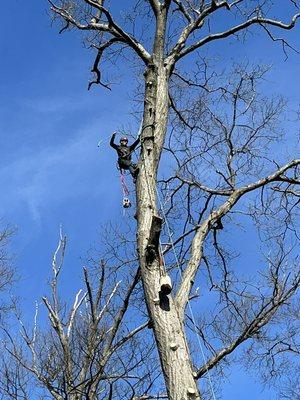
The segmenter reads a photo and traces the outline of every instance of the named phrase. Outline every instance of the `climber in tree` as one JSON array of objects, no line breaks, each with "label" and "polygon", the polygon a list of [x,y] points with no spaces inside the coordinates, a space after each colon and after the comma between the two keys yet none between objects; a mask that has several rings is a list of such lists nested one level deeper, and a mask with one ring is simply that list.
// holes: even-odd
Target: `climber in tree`
[{"label": "climber in tree", "polygon": [[132,153],[137,146],[139,144],[140,140],[139,138],[134,141],[129,147],[128,144],[128,138],[123,136],[120,140],[120,144],[116,145],[114,142],[116,134],[116,132],[114,132],[111,138],[110,142],[110,146],[114,148],[117,152],[118,156],[118,164],[120,169],[123,170],[129,170],[133,178],[134,182],[135,182],[139,171],[138,166],[131,161],[131,157]]}]

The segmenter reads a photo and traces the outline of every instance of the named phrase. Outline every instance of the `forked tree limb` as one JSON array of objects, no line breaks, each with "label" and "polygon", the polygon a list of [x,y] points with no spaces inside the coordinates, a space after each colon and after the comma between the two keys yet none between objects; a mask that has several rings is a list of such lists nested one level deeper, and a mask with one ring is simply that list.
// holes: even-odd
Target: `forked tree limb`
[{"label": "forked tree limb", "polygon": [[201,224],[195,234],[192,242],[190,258],[186,268],[184,271],[182,281],[176,296],[176,301],[182,317],[187,304],[191,289],[202,258],[202,251],[204,242],[214,223],[229,212],[239,200],[243,196],[248,193],[265,186],[270,183],[281,179],[281,176],[287,171],[300,165],[300,159],[295,159],[268,176],[257,181],[235,190],[223,204],[215,211],[211,212],[207,219]]},{"label": "forked tree limb", "polygon": [[148,0],[148,2],[150,5],[156,17],[160,10],[160,4],[158,0]]},{"label": "forked tree limb", "polygon": [[252,25],[264,25],[276,27],[285,30],[291,30],[295,25],[297,21],[300,16],[300,13],[296,13],[291,19],[290,23],[284,23],[278,20],[271,19],[258,17],[254,17],[240,24],[230,28],[222,32],[211,34],[201,39],[189,46],[185,47],[186,42],[190,35],[193,30],[187,29],[187,32],[184,32],[173,49],[167,57],[166,62],[173,67],[176,62],[185,56],[189,54],[198,49],[206,44],[217,40],[226,38],[246,29]]},{"label": "forked tree limb", "polygon": [[95,21],[85,24],[80,23],[73,15],[66,10],[56,5],[52,0],[47,0],[51,5],[51,10],[56,14],[62,17],[65,21],[81,30],[86,31],[96,31],[108,33],[121,42],[127,44],[139,57],[146,65],[151,59],[151,56],[138,40],[132,36],[128,33],[115,22],[108,10],[101,6],[97,3],[91,0],[84,0],[93,7],[105,14],[106,18],[108,19],[108,23],[103,23]]},{"label": "forked tree limb", "polygon": [[288,301],[298,288],[300,283],[300,273],[298,272],[290,287],[285,292],[281,287],[285,288],[286,282],[281,286],[277,275],[274,283],[273,294],[266,303],[262,304],[260,308],[256,313],[252,320],[245,324],[244,328],[240,335],[227,346],[220,350],[200,368],[198,370],[196,374],[196,378],[199,379],[215,366],[223,359],[233,352],[240,344],[251,338],[262,329],[261,328],[268,324],[281,306]]}]

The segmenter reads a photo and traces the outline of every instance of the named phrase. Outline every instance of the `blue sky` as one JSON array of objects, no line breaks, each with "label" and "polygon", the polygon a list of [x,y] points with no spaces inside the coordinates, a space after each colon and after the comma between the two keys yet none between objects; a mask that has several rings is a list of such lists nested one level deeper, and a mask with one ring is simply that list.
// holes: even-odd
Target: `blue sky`
[{"label": "blue sky", "polygon": [[[33,311],[33,301],[45,294],[45,284],[50,274],[51,255],[57,243],[59,227],[62,223],[69,240],[66,268],[68,277],[76,282],[81,273],[81,257],[97,241],[100,225],[110,220],[117,222],[124,214],[120,204],[120,189],[114,153],[106,144],[109,134],[124,124],[136,129],[136,123],[130,114],[132,107],[130,100],[131,82],[126,79],[111,92],[98,88],[88,92],[87,85],[92,58],[90,52],[83,48],[77,33],[58,36],[56,27],[51,27],[46,1],[32,0],[8,0],[1,5],[2,15],[0,29],[0,55],[1,63],[0,86],[0,186],[2,190],[0,201],[0,214],[5,220],[18,227],[18,233],[13,242],[13,250],[16,255],[16,266],[21,276],[19,292],[24,299],[24,312],[29,316]],[[299,77],[300,55],[291,54],[287,62],[277,46],[256,35],[250,42],[236,46],[232,40],[215,46],[215,53],[225,60],[247,57],[252,60],[274,65],[270,78],[270,93],[277,92],[286,93],[295,109],[299,102]],[[233,371],[236,377],[225,388],[223,400],[238,399],[267,400],[273,398],[271,394],[261,394],[261,387],[246,375]],[[300,34],[300,23],[298,28],[288,35],[295,45]],[[75,294],[78,287],[71,284],[66,289]],[[105,142],[98,148],[97,143],[101,137]],[[243,391],[246,386],[252,390]]]},{"label": "blue sky", "polygon": [[[69,256],[76,265],[73,272],[79,269],[78,257],[82,255],[96,237],[100,222],[121,215],[119,204],[119,185],[113,152],[104,144],[98,149],[97,144],[100,138],[107,140],[111,131],[122,124],[129,116],[127,88],[122,86],[111,93],[97,90],[88,93],[86,89],[89,76],[90,57],[77,38],[70,35],[63,38],[58,36],[56,30],[51,28],[49,19],[46,13],[46,3],[34,1],[28,2],[14,1],[6,5],[4,23],[1,27],[1,63],[0,122],[2,156],[1,160],[0,181],[5,189],[1,197],[1,213],[7,221],[17,225],[19,231],[14,244],[18,259],[18,267],[29,279],[33,289],[40,288],[48,273],[49,257],[56,243],[60,223],[62,223],[70,241]],[[21,22],[16,30],[10,23],[15,17]]]}]

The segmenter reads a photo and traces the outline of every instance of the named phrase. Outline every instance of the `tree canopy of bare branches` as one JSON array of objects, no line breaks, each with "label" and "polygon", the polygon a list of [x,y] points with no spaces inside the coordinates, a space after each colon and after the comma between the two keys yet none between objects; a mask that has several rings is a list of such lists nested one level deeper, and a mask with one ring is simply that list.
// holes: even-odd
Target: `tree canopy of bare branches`
[{"label": "tree canopy of bare branches", "polygon": [[0,304],[0,320],[4,318],[5,312],[9,309],[11,304],[11,300],[7,294],[8,291],[16,277],[15,276],[13,268],[13,259],[9,249],[9,245],[11,238],[15,232],[15,228],[5,224],[2,220],[1,224],[0,241],[0,292],[3,297],[3,299],[1,295]]},{"label": "tree canopy of bare branches", "polygon": [[[216,396],[206,384],[221,380],[231,362],[238,362],[256,367],[266,384],[294,368],[299,350],[299,344],[296,294],[300,281],[297,247],[299,243],[299,154],[295,150],[297,141],[286,132],[281,118],[286,106],[283,98],[267,98],[260,92],[267,67],[237,64],[230,70],[220,70],[200,55],[204,49],[228,38],[246,40],[253,30],[272,42],[279,43],[286,54],[294,48],[284,34],[295,27],[300,16],[298,0],[286,1],[284,7],[280,1],[222,0],[156,0],[134,1],[118,5],[108,0],[49,0],[54,20],[61,24],[61,34],[73,29],[82,32],[84,43],[94,51],[93,79],[89,84],[89,90],[95,83],[110,89],[109,83],[102,78],[102,67],[105,60],[115,63],[130,52],[143,72],[143,109],[139,173],[136,185],[137,252],[135,273],[131,275],[124,295],[112,312],[107,313],[117,297],[119,285],[111,285],[109,295],[102,294],[102,284],[92,291],[87,269],[84,273],[85,290],[77,295],[70,309],[60,306],[56,291],[60,267],[55,263],[53,268],[52,299],[43,298],[56,338],[49,342],[58,344],[50,349],[35,348],[34,335],[24,330],[23,337],[31,352],[31,371],[55,398],[81,398],[83,392],[89,399],[104,398],[129,398],[124,394],[112,391],[113,373],[109,368],[109,360],[114,360],[116,366],[127,360],[126,355],[118,355],[124,344],[149,323],[153,335],[166,387],[157,389],[152,371],[148,390],[143,386],[132,392],[131,398],[153,398],[153,389],[172,400],[211,398]],[[118,317],[128,306],[128,297],[140,278],[148,317],[123,337],[118,337]],[[136,349],[125,370],[137,371],[147,377],[146,366],[139,366],[148,358],[142,348]],[[253,254],[239,241],[240,231],[255,232],[259,245]],[[173,289],[169,295],[161,291],[161,282],[167,273],[172,277]],[[207,359],[201,360],[192,335],[197,334],[204,346]],[[190,301],[197,305],[197,317],[190,313]],[[85,317],[79,318],[79,310],[87,303]],[[107,379],[103,394],[100,382],[104,375]],[[76,361],[71,355],[74,342]],[[98,270],[100,278],[107,267]]]}]

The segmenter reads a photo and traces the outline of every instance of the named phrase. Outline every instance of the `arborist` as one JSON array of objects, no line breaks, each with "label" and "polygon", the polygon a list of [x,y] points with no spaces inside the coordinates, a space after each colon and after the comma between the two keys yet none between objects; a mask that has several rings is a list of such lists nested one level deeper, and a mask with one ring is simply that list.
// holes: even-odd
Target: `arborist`
[{"label": "arborist", "polygon": [[123,170],[129,170],[129,171],[133,178],[133,179],[135,183],[139,170],[138,166],[132,162],[131,157],[132,153],[139,143],[140,141],[139,136],[129,147],[128,144],[128,138],[123,136],[120,140],[120,144],[118,145],[114,143],[116,132],[114,132],[110,140],[110,146],[114,148],[117,152],[118,156],[118,164],[120,169]]}]

